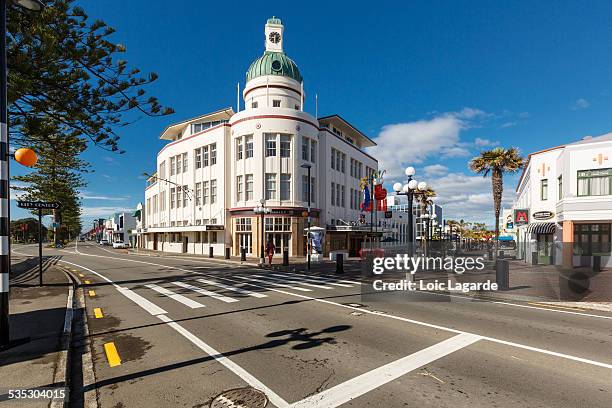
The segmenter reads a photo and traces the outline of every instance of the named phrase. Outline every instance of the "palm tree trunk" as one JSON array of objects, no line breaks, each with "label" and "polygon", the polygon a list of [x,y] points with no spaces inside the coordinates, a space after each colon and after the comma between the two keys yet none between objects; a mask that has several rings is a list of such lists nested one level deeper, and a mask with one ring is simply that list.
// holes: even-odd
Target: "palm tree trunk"
[{"label": "palm tree trunk", "polygon": [[493,199],[494,203],[495,223],[495,257],[496,259],[499,248],[499,220],[501,207],[501,203],[503,190],[503,175],[501,169],[493,169],[492,174],[492,179]]}]

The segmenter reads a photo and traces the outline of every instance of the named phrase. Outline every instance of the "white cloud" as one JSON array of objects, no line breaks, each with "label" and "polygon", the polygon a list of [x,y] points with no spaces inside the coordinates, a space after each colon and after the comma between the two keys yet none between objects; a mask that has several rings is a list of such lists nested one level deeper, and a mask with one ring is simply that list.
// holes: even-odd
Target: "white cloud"
[{"label": "white cloud", "polygon": [[448,173],[448,167],[445,166],[440,164],[436,164],[432,165],[424,166],[423,171],[424,175],[428,177],[441,176],[447,173]]},{"label": "white cloud", "polygon": [[519,123],[515,122],[506,122],[502,124],[499,126],[502,128],[507,128],[516,126]]},{"label": "white cloud", "polygon": [[379,145],[367,150],[379,160],[379,168],[386,169],[389,178],[399,177],[403,176],[403,168],[409,165],[422,163],[429,157],[441,154],[445,157],[457,157],[469,155],[469,150],[460,143],[460,132],[473,126],[470,121],[488,116],[486,112],[473,108],[465,108],[460,111],[439,114],[431,119],[404,123],[392,124],[384,126],[375,141]]},{"label": "white cloud", "polygon": [[572,110],[579,110],[588,108],[590,106],[590,102],[587,100],[583,98],[580,98],[576,100],[570,108]]},{"label": "white cloud", "polygon": [[134,208],[126,207],[117,207],[103,206],[95,207],[81,206],[81,217],[99,217],[104,218],[118,212],[130,212],[134,211],[135,207]]},{"label": "white cloud", "polygon": [[474,145],[478,147],[484,147],[497,145],[500,143],[496,141],[490,141],[492,140],[477,137],[474,141]]},{"label": "white cloud", "polygon": [[[490,177],[485,178],[479,175],[469,175],[461,173],[449,173],[443,177],[433,180],[429,183],[436,192],[437,196],[436,203],[442,206],[444,218],[449,219],[463,219],[469,221],[473,221],[484,222],[488,225],[494,225],[494,217],[492,191],[491,181]],[[516,175],[504,176],[504,190],[502,198],[502,208],[511,206],[515,193]]]},{"label": "white cloud", "polygon": [[118,196],[102,195],[85,191],[80,193],[80,198],[86,200],[97,200],[114,201],[118,201],[125,200],[131,197],[127,196]]}]

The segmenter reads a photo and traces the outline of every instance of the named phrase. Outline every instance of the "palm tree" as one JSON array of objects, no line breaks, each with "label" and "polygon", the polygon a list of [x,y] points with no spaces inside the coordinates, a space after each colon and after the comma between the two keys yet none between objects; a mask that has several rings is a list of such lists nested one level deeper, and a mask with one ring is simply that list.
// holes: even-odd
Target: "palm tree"
[{"label": "palm tree", "polygon": [[499,220],[503,190],[503,177],[504,173],[514,173],[524,167],[525,163],[525,159],[520,154],[518,149],[514,147],[507,148],[498,147],[491,150],[481,152],[479,156],[473,158],[469,163],[470,169],[476,173],[482,174],[484,178],[491,173],[495,218],[496,255],[499,247]]}]

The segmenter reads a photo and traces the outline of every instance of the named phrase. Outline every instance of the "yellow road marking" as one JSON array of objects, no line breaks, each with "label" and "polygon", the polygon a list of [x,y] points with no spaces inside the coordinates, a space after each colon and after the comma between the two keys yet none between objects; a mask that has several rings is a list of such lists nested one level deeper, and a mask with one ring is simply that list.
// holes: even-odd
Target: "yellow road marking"
[{"label": "yellow road marking", "polygon": [[536,302],[528,302],[528,304],[529,304],[540,307],[547,308],[555,308],[569,310],[579,310],[584,311],[585,309],[580,308],[576,307],[560,306],[556,305],[544,304]]},{"label": "yellow road marking", "polygon": [[84,282],[85,284],[89,284],[92,282],[88,280],[85,280]]},{"label": "yellow road marking", "polygon": [[103,314],[101,308],[94,308],[94,314],[96,318],[103,318]]},{"label": "yellow road marking", "polygon": [[95,291],[93,290],[89,290],[88,293],[90,297],[95,297],[96,295]]},{"label": "yellow road marking", "polygon": [[104,347],[107,359],[110,367],[113,367],[121,364],[121,360],[116,348],[113,342],[109,342],[104,344]]}]

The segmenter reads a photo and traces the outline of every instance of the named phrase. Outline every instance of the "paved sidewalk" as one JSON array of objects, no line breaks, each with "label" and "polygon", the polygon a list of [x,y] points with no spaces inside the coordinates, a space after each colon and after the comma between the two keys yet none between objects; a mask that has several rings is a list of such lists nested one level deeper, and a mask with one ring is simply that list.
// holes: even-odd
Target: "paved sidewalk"
[{"label": "paved sidewalk", "polygon": [[[67,305],[73,284],[63,271],[53,264],[53,259],[49,258],[45,261],[44,283],[42,287],[38,286],[38,266],[37,259],[12,254],[10,309],[10,321],[11,340],[16,345],[0,352],[0,405],[5,406],[49,407],[52,399],[26,400],[9,400],[9,389],[34,389],[44,387],[65,387],[68,340],[65,328]],[[61,401],[57,400],[50,406],[62,406]]]}]

